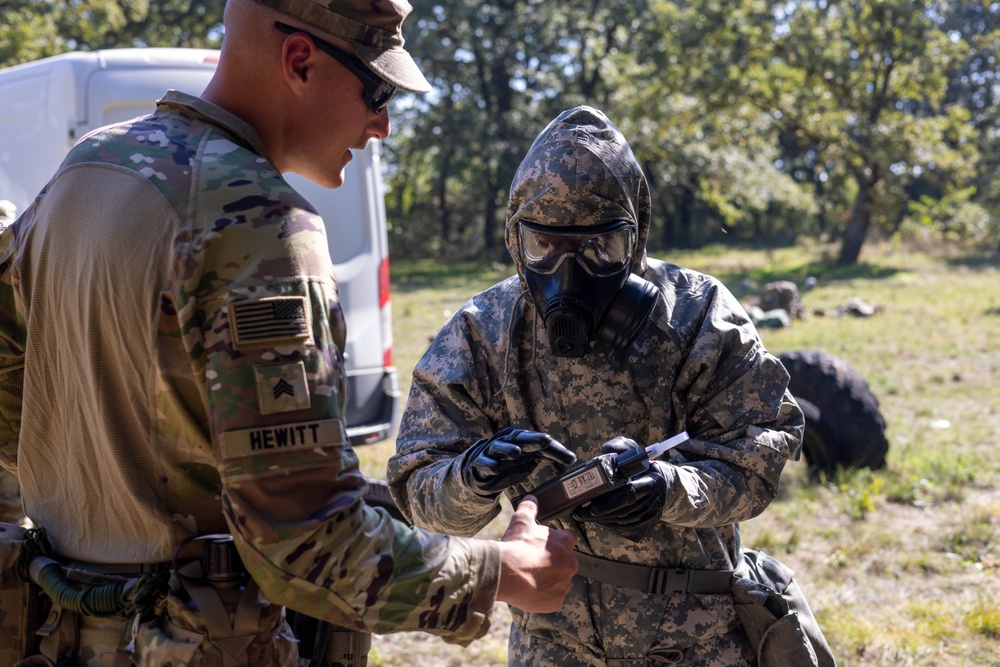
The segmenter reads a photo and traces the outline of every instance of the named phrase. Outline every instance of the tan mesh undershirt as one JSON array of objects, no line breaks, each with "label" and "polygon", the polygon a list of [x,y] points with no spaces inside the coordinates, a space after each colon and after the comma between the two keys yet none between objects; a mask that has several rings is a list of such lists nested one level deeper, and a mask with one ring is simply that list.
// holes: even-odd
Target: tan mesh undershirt
[{"label": "tan mesh undershirt", "polygon": [[[160,194],[143,178],[122,168],[81,164],[64,171],[41,202],[32,236],[22,256],[21,274],[28,324],[22,438],[31,433],[32,442],[20,444],[19,471],[26,512],[51,535],[74,536],[72,542],[62,539],[54,546],[61,556],[95,562],[163,561],[169,558],[174,540],[172,522],[156,482],[165,479],[155,456],[155,440],[156,326],[161,291],[169,282],[176,222]],[[70,369],[67,376],[47,373],[48,368]],[[51,472],[60,469],[57,485]],[[83,441],[93,443],[93,447],[78,446]]]}]

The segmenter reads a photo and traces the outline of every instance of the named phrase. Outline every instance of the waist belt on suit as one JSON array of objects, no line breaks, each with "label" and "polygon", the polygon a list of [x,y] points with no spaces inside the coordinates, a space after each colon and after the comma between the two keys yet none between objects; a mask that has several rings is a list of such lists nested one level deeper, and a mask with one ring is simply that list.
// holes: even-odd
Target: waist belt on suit
[{"label": "waist belt on suit", "polygon": [[103,574],[128,576],[162,572],[171,568],[171,562],[145,563],[96,563],[67,559],[58,559],[65,568]]},{"label": "waist belt on suit", "polygon": [[599,582],[615,586],[636,589],[653,594],[687,593],[692,594],[722,594],[731,592],[731,582],[735,571],[729,570],[700,570],[680,568],[660,568],[619,562],[600,558],[576,551],[575,555],[579,564],[577,575]]}]

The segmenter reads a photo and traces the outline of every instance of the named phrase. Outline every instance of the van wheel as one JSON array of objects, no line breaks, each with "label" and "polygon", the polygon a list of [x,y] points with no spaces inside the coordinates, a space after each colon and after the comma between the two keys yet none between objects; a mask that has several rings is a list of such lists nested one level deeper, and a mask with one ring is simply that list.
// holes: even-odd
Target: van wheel
[{"label": "van wheel", "polygon": [[831,476],[837,467],[879,469],[885,467],[888,444],[885,434],[885,421],[879,410],[879,402],[864,379],[842,359],[820,351],[791,351],[779,356],[790,376],[789,389],[803,410],[806,423],[803,445],[803,453],[811,474],[817,477],[821,472]]},{"label": "van wheel", "polygon": [[393,500],[389,492],[387,483],[383,480],[375,478],[365,477],[368,484],[368,489],[363,497],[366,504],[375,507],[380,507],[388,511],[391,517],[408,524],[409,523],[403,515]]}]

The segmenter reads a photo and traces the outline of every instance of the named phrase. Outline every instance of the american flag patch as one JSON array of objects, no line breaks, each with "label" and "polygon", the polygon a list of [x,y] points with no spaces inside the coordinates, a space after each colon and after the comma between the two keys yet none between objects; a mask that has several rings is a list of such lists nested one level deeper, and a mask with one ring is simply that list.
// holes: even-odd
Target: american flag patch
[{"label": "american flag patch", "polygon": [[309,324],[309,310],[305,297],[271,297],[262,299],[235,302],[229,305],[231,325],[234,345],[237,349],[272,345],[284,342],[302,343],[311,341],[311,328]]}]

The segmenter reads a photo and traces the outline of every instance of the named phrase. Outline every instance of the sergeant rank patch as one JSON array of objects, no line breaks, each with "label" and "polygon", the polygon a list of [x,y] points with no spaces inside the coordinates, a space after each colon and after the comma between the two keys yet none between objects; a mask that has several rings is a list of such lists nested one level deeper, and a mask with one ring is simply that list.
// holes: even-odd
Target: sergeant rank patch
[{"label": "sergeant rank patch", "polygon": [[303,361],[292,363],[254,366],[253,370],[258,400],[259,412],[264,415],[306,409],[310,407],[310,395]]},{"label": "sergeant rank patch", "polygon": [[304,344],[312,341],[308,304],[304,296],[281,296],[234,302],[228,305],[234,348],[239,349],[256,348],[287,343]]}]

